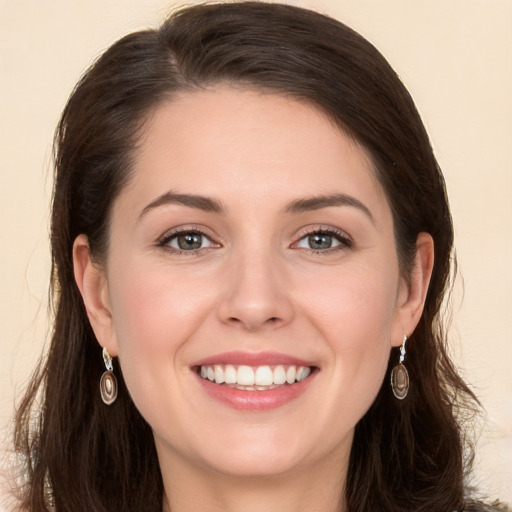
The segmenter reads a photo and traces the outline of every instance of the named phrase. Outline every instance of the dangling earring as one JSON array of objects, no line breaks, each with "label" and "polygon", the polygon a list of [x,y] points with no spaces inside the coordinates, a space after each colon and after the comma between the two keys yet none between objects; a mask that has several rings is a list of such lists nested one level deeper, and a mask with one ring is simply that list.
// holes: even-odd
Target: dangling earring
[{"label": "dangling earring", "polygon": [[397,399],[402,400],[407,396],[409,388],[409,377],[408,372],[406,368],[403,363],[404,361],[406,352],[405,345],[408,338],[404,335],[402,344],[400,349],[400,353],[399,362],[392,370],[391,375],[391,384],[392,390],[394,395]]},{"label": "dangling earring", "polygon": [[117,386],[117,380],[113,372],[112,358],[104,346],[102,354],[106,370],[102,375],[100,381],[100,392],[102,400],[106,405],[110,405],[116,400],[118,387]]}]

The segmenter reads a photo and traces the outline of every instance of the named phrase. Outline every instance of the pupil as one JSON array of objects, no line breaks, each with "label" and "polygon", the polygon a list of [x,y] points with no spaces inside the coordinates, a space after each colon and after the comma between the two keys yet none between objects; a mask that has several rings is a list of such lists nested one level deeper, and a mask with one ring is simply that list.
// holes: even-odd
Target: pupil
[{"label": "pupil", "polygon": [[201,246],[201,234],[196,234],[191,233],[187,234],[181,235],[178,238],[178,244],[181,249],[188,250],[199,249]]},{"label": "pupil", "polygon": [[322,234],[315,234],[309,236],[309,244],[312,249],[329,249],[332,245],[332,237],[328,235]]}]

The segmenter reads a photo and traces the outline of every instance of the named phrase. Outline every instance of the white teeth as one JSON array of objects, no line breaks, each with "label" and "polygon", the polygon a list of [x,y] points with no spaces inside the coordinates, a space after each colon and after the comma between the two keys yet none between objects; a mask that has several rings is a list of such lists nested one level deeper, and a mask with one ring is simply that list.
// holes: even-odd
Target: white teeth
[{"label": "white teeth", "polygon": [[256,369],[255,376],[255,384],[258,386],[269,386],[273,384],[273,373],[269,366],[261,366]]},{"label": "white teeth", "polygon": [[224,371],[224,377],[225,383],[230,384],[235,384],[237,381],[237,371],[233,365],[226,365]]},{"label": "white teeth", "polygon": [[279,365],[274,369],[273,374],[273,380],[274,384],[279,385],[283,385],[286,381],[286,372],[283,366]]},{"label": "white teeth", "polygon": [[215,382],[218,384],[220,384],[224,382],[225,381],[224,372],[221,366],[219,365],[215,365],[214,368]]},{"label": "white teeth", "polygon": [[284,383],[293,384],[299,382],[307,378],[311,372],[311,368],[306,366],[301,366],[297,367],[293,365],[286,367],[283,365],[277,365],[273,370],[270,366],[266,365],[253,368],[249,366],[242,365],[237,368],[233,365],[203,365],[200,369],[200,376],[217,384],[227,384],[240,389],[265,390],[274,388],[286,384]]},{"label": "white teeth", "polygon": [[297,372],[296,379],[297,381],[301,381],[305,379],[310,373],[310,368],[301,366],[298,370]]},{"label": "white teeth", "polygon": [[255,385],[255,378],[253,369],[251,367],[242,365],[238,367],[237,374],[237,383],[241,385]]},{"label": "white teeth", "polygon": [[290,366],[287,370],[286,375],[286,380],[288,384],[292,384],[295,382],[296,376],[296,369],[294,366]]}]

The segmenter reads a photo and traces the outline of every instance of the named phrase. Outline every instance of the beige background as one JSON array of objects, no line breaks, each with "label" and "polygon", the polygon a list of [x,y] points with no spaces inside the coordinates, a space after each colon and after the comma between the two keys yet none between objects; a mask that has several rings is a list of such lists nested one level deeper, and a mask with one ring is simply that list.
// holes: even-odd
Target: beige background
[{"label": "beige background", "polygon": [[[409,87],[428,128],[447,182],[455,222],[457,251],[463,279],[459,277],[454,296],[452,337],[454,353],[463,373],[480,396],[487,411],[486,426],[480,438],[476,481],[492,496],[498,495],[512,503],[512,140],[512,0],[310,0],[296,3],[332,14],[361,32],[384,53]],[[158,23],[175,3],[168,0],[0,0],[0,424],[8,436],[14,399],[22,389],[43,346],[45,337],[49,263],[47,239],[49,192],[51,188],[50,156],[52,133],[63,105],[79,76],[103,49],[126,32]]]}]

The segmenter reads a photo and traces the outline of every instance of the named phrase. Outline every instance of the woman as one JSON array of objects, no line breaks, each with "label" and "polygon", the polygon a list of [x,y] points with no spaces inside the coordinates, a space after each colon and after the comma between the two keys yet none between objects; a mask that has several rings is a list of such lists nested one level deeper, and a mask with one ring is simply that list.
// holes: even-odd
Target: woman
[{"label": "woman", "polygon": [[[56,136],[56,174],[52,218],[53,289],[55,293],[55,325],[48,360],[34,380],[17,414],[16,448],[27,457],[27,480],[21,508],[25,510],[149,511],[218,510],[427,511],[484,510],[484,506],[471,503],[464,485],[464,434],[456,420],[476,399],[455,371],[445,351],[439,311],[449,277],[453,235],[444,182],[412,100],[385,60],[368,42],[342,24],[312,12],[288,6],[252,2],[193,7],[174,14],[159,30],[133,33],[112,46],[82,78],[65,109]],[[35,427],[30,421],[40,391],[45,402]]]}]

